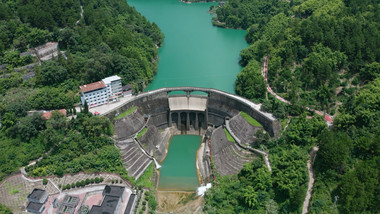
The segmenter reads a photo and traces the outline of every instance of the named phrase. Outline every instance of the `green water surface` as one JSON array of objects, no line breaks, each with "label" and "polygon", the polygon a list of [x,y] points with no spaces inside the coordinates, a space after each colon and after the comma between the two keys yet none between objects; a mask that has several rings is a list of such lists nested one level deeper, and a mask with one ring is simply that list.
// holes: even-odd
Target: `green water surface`
[{"label": "green water surface", "polygon": [[[153,82],[146,88],[147,91],[165,87],[190,86],[214,88],[234,94],[234,84],[237,75],[241,69],[238,63],[239,59],[239,52],[248,46],[244,38],[246,32],[242,30],[225,29],[212,26],[211,20],[213,15],[207,12],[211,5],[216,5],[216,3],[199,3],[187,4],[183,3],[178,0],[128,0],[128,4],[134,7],[144,16],[150,21],[157,24],[165,35],[165,39],[163,44],[159,51],[159,62],[158,71],[154,78]],[[168,153],[160,171],[159,190],[173,190],[194,191],[199,186],[196,168],[196,152],[200,145],[201,141],[201,136],[183,135],[185,136],[173,136],[171,140]]]},{"label": "green water surface", "polygon": [[196,168],[196,153],[201,143],[201,136],[193,135],[174,135],[171,139],[169,146],[169,150],[167,156],[163,162],[160,171],[160,177],[158,189],[160,190],[173,191],[171,190],[191,191],[195,191],[199,185],[197,173]]},{"label": "green water surface", "polygon": [[183,3],[178,0],[127,0],[128,4],[135,7],[138,11],[150,21],[156,23],[165,35],[164,43],[159,50],[159,67],[152,83],[148,85],[147,90],[152,90],[164,87],[191,86],[215,88],[228,92],[234,93],[234,83],[237,75],[241,69],[238,63],[239,59],[239,52],[248,46],[244,38],[246,31],[242,30],[225,29],[212,26],[211,19],[213,15],[208,12],[210,6],[217,3],[195,3],[189,4]]}]

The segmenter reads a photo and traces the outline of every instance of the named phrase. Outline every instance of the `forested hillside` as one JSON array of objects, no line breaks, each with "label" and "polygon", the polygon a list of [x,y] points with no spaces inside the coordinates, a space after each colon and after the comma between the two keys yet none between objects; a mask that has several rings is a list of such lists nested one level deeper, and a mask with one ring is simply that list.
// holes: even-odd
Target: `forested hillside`
[{"label": "forested hillside", "polygon": [[[53,112],[51,119],[46,120],[38,113],[27,117],[28,110],[39,110],[68,109],[68,115],[76,115],[72,105],[79,102],[79,85],[98,81],[107,76],[118,75],[122,77],[123,84],[132,83],[135,90],[140,90],[152,79],[157,67],[157,48],[163,40],[163,35],[155,24],[150,23],[123,0],[43,0],[39,1],[19,0],[2,0],[0,6],[0,145],[0,181],[5,176],[15,172],[21,167],[38,158],[47,151],[49,158],[45,157],[34,166],[26,169],[31,175],[38,176],[86,171],[104,171],[115,172],[126,176],[126,171],[121,165],[119,152],[114,146],[110,137],[113,132],[112,123],[106,118],[92,116],[86,113],[78,113],[75,119],[69,120],[58,112]],[[19,54],[29,49],[52,41],[59,42],[59,50],[67,52],[49,61],[45,61],[35,67],[35,77],[23,78],[30,71],[23,66],[37,63],[37,58],[27,54]]]},{"label": "forested hillside", "polygon": [[[258,135],[260,144],[254,146],[269,152],[273,168],[272,174],[268,172],[261,162],[248,165],[236,176],[218,179],[217,186],[206,197],[205,212],[216,213],[220,210],[237,213],[300,213],[305,196],[308,178],[306,164],[308,153],[313,146],[319,146],[315,163],[316,179],[309,209],[309,213],[380,213],[379,187],[380,173],[380,131],[379,127],[380,109],[380,22],[379,1],[373,0],[356,1],[352,0],[336,0],[260,1],[230,0],[216,10],[215,25],[229,27],[247,29],[246,39],[251,46],[241,52],[241,65],[245,67],[238,76],[236,82],[236,93],[256,101],[263,102],[263,109],[275,114],[286,128],[278,139],[269,140],[264,135]],[[268,83],[276,93],[288,100],[291,104],[282,103],[266,92],[265,82],[261,74],[265,56],[269,56],[268,69]],[[302,106],[309,106],[335,115],[332,129],[328,130],[321,117],[305,110]]]}]

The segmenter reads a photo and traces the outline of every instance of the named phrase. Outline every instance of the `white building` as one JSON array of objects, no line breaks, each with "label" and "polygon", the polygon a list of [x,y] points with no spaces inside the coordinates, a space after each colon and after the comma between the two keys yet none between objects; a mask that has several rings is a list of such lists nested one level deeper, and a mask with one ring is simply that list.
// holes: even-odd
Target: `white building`
[{"label": "white building", "polygon": [[115,75],[115,76],[108,77],[100,81],[93,83],[81,86],[80,85],[81,95],[81,102],[83,107],[86,101],[89,107],[93,107],[105,104],[109,102],[110,101],[117,100],[119,95],[122,95],[122,90],[121,79],[120,77]]},{"label": "white building", "polygon": [[119,76],[116,75],[102,79],[103,83],[107,86],[107,89],[109,97],[109,101],[112,101],[118,98],[118,96],[122,95],[122,84],[121,79]]}]

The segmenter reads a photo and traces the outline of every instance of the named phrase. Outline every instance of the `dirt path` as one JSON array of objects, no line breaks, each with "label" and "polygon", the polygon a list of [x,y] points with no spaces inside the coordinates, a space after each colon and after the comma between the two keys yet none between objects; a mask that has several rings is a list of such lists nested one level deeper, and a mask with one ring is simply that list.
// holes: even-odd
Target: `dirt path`
[{"label": "dirt path", "polygon": [[79,23],[81,18],[82,19],[84,17],[83,14],[84,12],[83,7],[84,6],[80,5],[81,12],[80,13],[80,20],[79,18],[76,22],[77,26]]},{"label": "dirt path", "polygon": [[307,164],[309,179],[307,193],[304,201],[302,210],[302,214],[304,214],[308,213],[308,209],[310,202],[315,176],[313,166],[317,151],[318,151],[319,147],[318,146],[314,146],[316,147],[313,147],[309,154],[309,159],[307,163]]},{"label": "dirt path", "polygon": [[[281,101],[282,102],[290,104],[291,103],[287,100],[278,95],[274,92],[273,91],[270,86],[267,79],[268,58],[270,57],[266,56],[264,64],[264,69],[262,73],[264,77],[264,80],[266,84],[267,91],[273,95],[277,99]],[[328,115],[328,114],[321,111],[319,111],[309,107],[303,107],[306,109],[310,111],[312,111],[319,115],[324,116],[324,118],[326,121],[328,126],[332,125],[333,119],[331,115]]]}]

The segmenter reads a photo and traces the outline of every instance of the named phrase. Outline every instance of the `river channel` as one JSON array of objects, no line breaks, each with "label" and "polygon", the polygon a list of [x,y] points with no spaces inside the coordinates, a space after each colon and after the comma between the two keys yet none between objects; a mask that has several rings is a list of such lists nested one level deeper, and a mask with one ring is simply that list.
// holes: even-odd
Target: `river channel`
[{"label": "river channel", "polygon": [[[165,87],[189,86],[213,88],[228,92],[234,94],[234,83],[237,75],[241,69],[238,63],[240,51],[249,46],[244,38],[246,32],[243,30],[225,29],[212,26],[211,22],[213,15],[208,12],[211,5],[217,5],[217,3],[195,3],[189,4],[183,3],[178,0],[127,0],[128,4],[134,7],[151,22],[155,22],[160,28],[165,36],[164,42],[162,46],[159,50],[159,60],[158,71],[153,80],[146,89],[147,91]],[[200,136],[184,135],[179,136],[173,136],[170,143],[167,156],[162,165],[160,172],[159,190],[194,191],[199,184],[196,168],[196,152],[200,145],[201,140]]]}]

